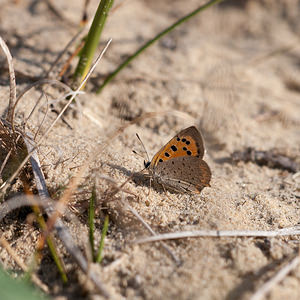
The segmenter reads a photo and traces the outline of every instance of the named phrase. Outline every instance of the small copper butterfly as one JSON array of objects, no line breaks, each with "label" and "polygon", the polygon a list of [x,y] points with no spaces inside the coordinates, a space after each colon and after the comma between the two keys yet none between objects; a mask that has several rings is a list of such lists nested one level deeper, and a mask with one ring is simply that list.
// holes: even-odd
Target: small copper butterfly
[{"label": "small copper butterfly", "polygon": [[210,187],[209,183],[211,178],[211,172],[209,167],[206,162],[202,159],[204,155],[204,149],[202,137],[199,131],[193,125],[183,130],[176,135],[164,146],[155,154],[151,161],[145,163],[145,168],[149,170],[150,177],[156,182],[164,187],[179,193],[200,193],[204,187]]}]

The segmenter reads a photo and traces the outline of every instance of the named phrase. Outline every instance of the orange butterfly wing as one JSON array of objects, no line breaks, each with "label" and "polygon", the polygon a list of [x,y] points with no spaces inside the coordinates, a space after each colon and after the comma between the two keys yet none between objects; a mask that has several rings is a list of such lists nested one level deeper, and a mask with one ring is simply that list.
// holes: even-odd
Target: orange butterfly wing
[{"label": "orange butterfly wing", "polygon": [[178,157],[189,156],[200,157],[198,158],[202,159],[204,154],[204,150],[203,141],[200,132],[193,126],[192,126],[185,129],[180,132],[175,136],[163,147],[156,153],[151,161],[150,167],[153,168],[160,162],[166,161],[172,158]]}]

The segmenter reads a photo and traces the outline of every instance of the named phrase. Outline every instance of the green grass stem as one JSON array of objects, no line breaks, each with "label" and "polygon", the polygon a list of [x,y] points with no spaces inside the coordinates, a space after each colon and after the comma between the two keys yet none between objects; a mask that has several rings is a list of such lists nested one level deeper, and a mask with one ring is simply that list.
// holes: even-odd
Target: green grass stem
[{"label": "green grass stem", "polygon": [[[49,250],[56,265],[60,273],[63,283],[67,283],[68,281],[67,276],[64,269],[63,264],[56,250],[55,244],[51,235],[50,233],[46,239],[49,249]],[[41,229],[44,231],[46,231],[47,225],[44,219],[38,206],[33,206],[32,208],[37,218],[37,220]]]},{"label": "green grass stem", "polygon": [[98,46],[101,34],[107,17],[110,9],[113,3],[113,0],[101,0],[98,7],[91,26],[88,34],[86,40],[85,44],[80,54],[80,59],[79,61],[73,77],[74,83],[76,86],[80,80],[80,83],[88,72],[92,63],[95,52]]},{"label": "green grass stem", "polygon": [[106,214],[102,230],[101,237],[101,238],[97,255],[96,260],[97,263],[101,263],[102,259],[102,253],[104,246],[104,241],[107,234],[108,227],[109,223],[109,216],[107,215]]},{"label": "green grass stem", "polygon": [[88,213],[89,229],[89,236],[90,246],[92,254],[92,258],[94,262],[95,260],[95,255],[94,240],[95,224],[94,226],[95,210],[95,203],[96,195],[95,186],[92,191],[92,194],[90,200]]}]

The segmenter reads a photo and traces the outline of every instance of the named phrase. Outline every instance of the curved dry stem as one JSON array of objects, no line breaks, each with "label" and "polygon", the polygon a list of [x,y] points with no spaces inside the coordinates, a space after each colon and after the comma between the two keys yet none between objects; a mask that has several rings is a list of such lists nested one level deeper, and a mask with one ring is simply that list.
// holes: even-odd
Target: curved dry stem
[{"label": "curved dry stem", "polygon": [[10,93],[8,109],[6,120],[11,121],[12,121],[13,113],[13,107],[16,100],[16,87],[15,74],[11,55],[9,49],[4,41],[0,35],[0,45],[2,49],[6,56],[9,69],[10,83]]},{"label": "curved dry stem", "polygon": [[[1,204],[0,205],[0,221],[9,213],[18,208],[20,208],[26,206],[35,206],[44,207],[44,208],[50,204],[46,203],[39,198],[38,196],[30,195],[19,195],[9,199]],[[54,201],[52,205],[55,205]]]}]

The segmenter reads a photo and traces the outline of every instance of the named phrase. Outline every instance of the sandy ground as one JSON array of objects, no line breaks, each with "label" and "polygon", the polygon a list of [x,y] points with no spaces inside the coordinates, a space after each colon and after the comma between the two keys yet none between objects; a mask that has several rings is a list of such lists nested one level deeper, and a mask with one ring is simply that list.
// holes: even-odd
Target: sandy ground
[{"label": "sandy ground", "polygon": [[[119,183],[124,182],[130,174],[143,169],[143,158],[133,154],[132,149],[142,153],[142,147],[134,134],[138,133],[151,157],[180,130],[195,124],[202,132],[206,146],[205,159],[212,171],[211,188],[205,188],[200,195],[180,195],[155,188],[136,182],[129,182],[125,187],[132,195],[118,193],[107,206],[111,218],[101,266],[95,266],[113,299],[248,299],[298,252],[299,237],[253,238],[194,238],[165,242],[182,263],[178,266],[159,243],[132,245],[131,240],[150,235],[133,216],[121,206],[120,200],[125,199],[159,233],[187,230],[274,230],[299,224],[300,173],[259,165],[253,162],[232,163],[230,157],[234,151],[243,151],[247,146],[265,152],[273,149],[299,163],[300,126],[300,53],[299,42],[300,24],[299,1],[227,1],[202,13],[162,39],[137,59],[97,96],[94,92],[106,74],[113,70],[124,58],[161,30],[198,6],[200,1],[163,1],[146,1],[128,0],[109,16],[102,41],[113,38],[112,44],[97,68],[79,101],[64,118],[71,128],[60,120],[39,149],[39,154],[51,194],[57,200],[62,189],[90,155],[91,151],[107,142],[106,150],[95,156],[72,198],[70,206],[80,222],[64,220],[83,249],[87,238],[87,203],[95,183],[99,208],[96,223],[98,242],[104,218],[101,203],[105,194],[113,188],[103,177],[108,177]],[[10,1],[0,0],[0,34],[7,43],[14,58],[18,92],[35,80],[42,77],[77,30],[81,16],[83,1],[51,1],[62,16],[62,20],[42,1]],[[78,268],[58,240],[58,244],[68,272],[69,284],[63,285],[47,248],[36,273],[48,288],[50,296],[59,299],[97,299],[101,297]],[[30,263],[39,231],[25,220],[29,210],[21,210],[6,217],[1,226],[5,236],[16,252],[26,263]],[[300,267],[298,266],[273,288],[265,299],[300,299]],[[2,114],[7,106],[9,93],[9,83],[3,52],[0,57],[0,94]],[[40,95],[39,89],[27,94],[17,107],[16,122],[20,122],[30,112]],[[107,139],[114,131],[146,112],[158,112],[155,118],[147,118],[129,127],[114,140]],[[46,104],[44,97],[40,107],[29,120],[28,128],[35,133],[43,120]],[[0,261],[6,269],[20,270],[4,249],[0,247]],[[49,101],[63,94],[61,90],[48,87]],[[56,116],[53,112],[48,114],[39,134],[43,132]],[[10,197],[22,190],[18,181],[12,188]],[[97,5],[97,1],[90,1],[89,17]],[[56,101],[53,106],[59,111],[62,105]],[[54,70],[60,70],[67,57]]]}]

